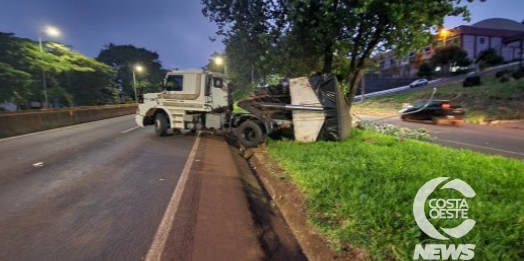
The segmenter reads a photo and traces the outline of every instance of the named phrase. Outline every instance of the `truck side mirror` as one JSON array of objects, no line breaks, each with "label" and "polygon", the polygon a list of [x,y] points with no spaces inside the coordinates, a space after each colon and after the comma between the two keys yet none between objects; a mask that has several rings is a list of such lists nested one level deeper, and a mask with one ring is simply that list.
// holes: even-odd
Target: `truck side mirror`
[{"label": "truck side mirror", "polygon": [[223,80],[222,78],[214,77],[213,78],[213,86],[217,88],[222,88],[223,86]]}]

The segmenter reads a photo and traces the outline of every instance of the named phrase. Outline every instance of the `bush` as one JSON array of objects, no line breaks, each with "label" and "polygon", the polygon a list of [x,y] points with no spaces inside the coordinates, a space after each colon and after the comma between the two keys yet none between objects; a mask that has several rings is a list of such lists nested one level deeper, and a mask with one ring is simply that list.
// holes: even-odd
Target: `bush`
[{"label": "bush", "polygon": [[504,70],[505,71],[500,71],[496,72],[495,76],[497,77],[495,78],[499,78],[503,76],[508,72]]},{"label": "bush", "polygon": [[429,63],[425,62],[420,65],[419,70],[417,74],[420,77],[424,77],[428,79],[429,80],[432,78],[434,69],[433,68]]},{"label": "bush", "polygon": [[384,123],[379,123],[372,121],[362,120],[356,123],[356,127],[364,130],[376,132],[397,137],[399,139],[403,139],[405,138],[418,140],[427,141],[431,139],[431,137],[428,132],[424,129],[413,129],[402,127],[396,125]]},{"label": "bush", "polygon": [[480,76],[474,76],[466,78],[463,82],[463,87],[467,87],[480,86],[481,84],[481,80]]},{"label": "bush", "polygon": [[516,80],[510,76],[505,75],[501,77],[499,81],[500,83],[504,83]]},{"label": "bush", "polygon": [[476,62],[480,62],[480,68],[485,68],[494,66],[502,64],[504,60],[502,56],[499,55],[497,51],[493,48],[489,48],[489,49],[484,50],[479,53],[479,57]]},{"label": "bush", "polygon": [[512,76],[515,80],[519,80],[520,78],[524,77],[524,68],[522,68],[518,70],[512,74]]}]

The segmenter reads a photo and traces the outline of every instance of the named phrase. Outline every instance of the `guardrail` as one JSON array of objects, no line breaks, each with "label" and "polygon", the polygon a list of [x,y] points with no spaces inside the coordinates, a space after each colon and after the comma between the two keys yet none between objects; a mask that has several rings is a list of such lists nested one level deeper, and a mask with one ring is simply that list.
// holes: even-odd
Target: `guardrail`
[{"label": "guardrail", "polygon": [[[409,89],[411,88],[408,86],[403,86],[401,87],[395,88],[382,91],[375,92],[371,93],[364,94],[364,98],[372,97],[374,96],[388,94],[397,92]],[[354,100],[358,100],[362,98],[362,95],[356,95],[354,98]]]},{"label": "guardrail", "polygon": [[34,110],[11,112],[0,112],[0,138],[2,138],[24,134],[50,129],[99,120],[132,114],[136,112],[137,104],[126,104],[122,105],[113,105],[99,106],[77,107],[40,110]]},{"label": "guardrail", "polygon": [[[406,86],[404,86],[387,90],[370,93],[364,94],[364,98],[373,97],[373,96],[389,94],[410,89],[410,86],[408,85]],[[354,101],[362,99],[362,95],[357,95],[354,97]],[[438,79],[430,81],[427,83],[429,84],[440,81],[442,79]]]}]

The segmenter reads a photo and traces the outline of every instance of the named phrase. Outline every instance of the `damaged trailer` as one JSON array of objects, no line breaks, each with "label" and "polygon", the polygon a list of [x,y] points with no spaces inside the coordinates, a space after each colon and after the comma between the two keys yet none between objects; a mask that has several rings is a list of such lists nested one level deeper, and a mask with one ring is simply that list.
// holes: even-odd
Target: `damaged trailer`
[{"label": "damaged trailer", "polygon": [[[263,88],[250,98],[239,101],[238,106],[253,114],[258,116],[268,122],[272,122],[277,125],[274,129],[289,127],[293,129],[294,136],[295,140],[302,142],[310,142],[322,140],[327,140],[338,141],[344,139],[349,134],[351,121],[349,110],[336,78],[331,74],[318,74],[311,76],[291,79],[289,86],[284,86],[280,85]],[[282,121],[289,121],[286,124],[279,123]]]}]

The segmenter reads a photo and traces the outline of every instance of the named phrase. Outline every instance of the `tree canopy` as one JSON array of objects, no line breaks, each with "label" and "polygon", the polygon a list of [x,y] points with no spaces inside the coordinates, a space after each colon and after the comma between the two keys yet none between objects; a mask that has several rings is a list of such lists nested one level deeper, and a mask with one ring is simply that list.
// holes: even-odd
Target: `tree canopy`
[{"label": "tree canopy", "polygon": [[435,50],[435,54],[430,58],[430,62],[433,67],[439,66],[442,67],[445,73],[448,73],[452,67],[466,67],[470,65],[472,61],[468,57],[468,53],[464,50],[458,46],[452,45],[447,46],[439,47]]},{"label": "tree canopy", "polygon": [[[132,45],[118,45],[111,43],[103,48],[96,59],[101,62],[110,66],[117,72],[114,80],[125,96],[134,100],[133,71],[135,69],[135,77],[137,84],[137,92],[140,94],[151,92],[156,92],[161,91],[161,85],[165,72],[159,60],[159,56],[156,52],[148,50],[144,48],[139,48]],[[140,66],[143,71],[136,70],[136,66]]]},{"label": "tree canopy", "polygon": [[[256,68],[258,80],[272,73],[285,72],[288,76],[301,75],[318,71],[341,73],[348,85],[347,100],[352,101],[360,81],[361,71],[366,68],[366,63],[372,55],[380,51],[393,50],[399,54],[404,54],[412,50],[416,50],[428,44],[432,31],[442,25],[445,16],[460,16],[469,19],[469,12],[466,5],[460,0],[397,1],[393,0],[321,0],[287,1],[241,0],[237,1],[221,0],[201,0],[203,6],[203,14],[218,25],[218,34],[223,35],[230,64],[242,63],[247,61]],[[238,73],[239,76],[246,73]]]}]

